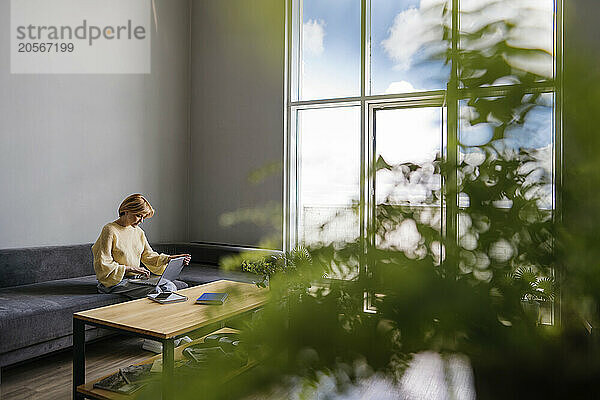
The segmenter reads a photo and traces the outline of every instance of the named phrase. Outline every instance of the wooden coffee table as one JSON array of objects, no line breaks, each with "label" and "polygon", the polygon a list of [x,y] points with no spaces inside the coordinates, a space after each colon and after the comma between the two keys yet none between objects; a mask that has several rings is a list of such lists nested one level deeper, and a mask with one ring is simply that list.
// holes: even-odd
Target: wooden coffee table
[{"label": "wooden coffee table", "polygon": [[[266,303],[269,291],[252,284],[222,280],[177,291],[188,297],[188,301],[179,303],[161,304],[146,298],[75,313],[73,317],[73,399],[82,399],[86,397],[101,398],[106,397],[95,396],[85,386],[85,324],[111,329],[162,342],[163,346],[163,372],[162,399],[169,399],[173,392],[171,388],[174,364],[174,337],[218,324],[222,327],[226,320],[244,313],[258,308]],[[215,306],[193,304],[203,292],[224,292],[230,294],[224,305]]]}]

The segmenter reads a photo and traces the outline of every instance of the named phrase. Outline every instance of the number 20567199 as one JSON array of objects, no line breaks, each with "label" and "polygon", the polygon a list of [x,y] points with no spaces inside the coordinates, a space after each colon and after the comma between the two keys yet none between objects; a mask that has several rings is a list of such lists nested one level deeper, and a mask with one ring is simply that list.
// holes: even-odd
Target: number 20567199
[{"label": "number 20567199", "polygon": [[74,43],[68,42],[64,42],[60,43],[56,42],[25,42],[23,43],[18,43],[18,52],[21,53],[23,52],[28,53],[40,53],[59,52],[63,53],[68,52],[73,52],[75,48]]}]

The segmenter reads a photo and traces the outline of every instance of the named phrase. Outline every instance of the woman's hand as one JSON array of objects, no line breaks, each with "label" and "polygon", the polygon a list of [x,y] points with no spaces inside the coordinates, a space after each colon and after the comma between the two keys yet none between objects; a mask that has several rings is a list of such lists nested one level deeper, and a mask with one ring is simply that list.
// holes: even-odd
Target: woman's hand
[{"label": "woman's hand", "polygon": [[169,256],[169,260],[176,258],[185,257],[184,261],[184,265],[188,265],[190,263],[191,259],[191,255],[189,254],[179,254],[177,255],[171,255]]},{"label": "woman's hand", "polygon": [[132,273],[136,275],[143,275],[147,279],[150,275],[150,271],[145,268],[138,266],[126,266],[125,269],[125,273]]}]

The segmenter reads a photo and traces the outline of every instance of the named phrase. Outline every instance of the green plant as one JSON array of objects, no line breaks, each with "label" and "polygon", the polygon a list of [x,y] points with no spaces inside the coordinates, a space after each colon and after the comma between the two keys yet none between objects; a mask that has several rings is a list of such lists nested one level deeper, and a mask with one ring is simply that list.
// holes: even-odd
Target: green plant
[{"label": "green plant", "polygon": [[[302,287],[303,296],[286,296],[286,290],[277,290],[263,314],[244,331],[250,342],[269,344],[269,356],[264,364],[262,378],[245,383],[259,391],[272,384],[283,385],[291,375],[307,386],[316,385],[321,375],[331,376],[340,390],[350,387],[361,375],[355,365],[368,365],[372,371],[382,371],[393,377],[400,376],[412,354],[424,350],[467,354],[473,367],[479,398],[551,397],[576,398],[592,394],[600,369],[597,338],[585,335],[582,322],[598,322],[600,298],[597,234],[600,219],[596,199],[600,177],[597,166],[598,134],[598,112],[594,109],[600,101],[597,69],[593,61],[572,66],[569,76],[575,94],[567,104],[568,115],[575,128],[571,130],[568,178],[562,192],[566,216],[562,224],[546,200],[554,182],[544,163],[550,160],[537,149],[508,143],[520,136],[530,135],[531,115],[550,106],[538,90],[546,77],[513,64],[514,57],[551,56],[542,50],[518,48],[505,39],[518,28],[514,21],[492,21],[472,33],[459,33],[460,48],[455,52],[447,45],[438,57],[458,63],[456,89],[469,94],[459,106],[467,108],[462,124],[487,127],[491,133],[487,142],[473,145],[460,136],[457,160],[444,160],[440,155],[431,165],[404,163],[394,165],[380,157],[373,169],[394,172],[399,186],[437,175],[456,176],[451,187],[429,189],[422,204],[398,203],[390,196],[375,207],[375,222],[366,235],[370,240],[312,246],[307,249],[311,261],[302,265],[269,259],[246,263],[248,269],[279,281],[281,288]],[[450,195],[460,197],[455,238],[439,227],[436,211]],[[562,325],[540,326],[536,315],[529,310],[532,303],[550,304],[561,299]],[[322,275],[361,262],[369,268],[354,281],[317,282]],[[411,246],[395,244],[390,235],[408,227],[415,236]],[[500,80],[511,82],[491,94],[486,88]],[[365,313],[365,295],[377,313]],[[595,84],[590,85],[580,78],[589,75],[596,78]],[[446,26],[444,41],[449,44],[451,30]]]},{"label": "green plant", "polygon": [[296,283],[290,290],[302,292],[311,287],[310,279],[303,279],[303,274],[312,266],[312,259],[310,254],[305,247],[299,247],[288,252],[278,254],[251,260],[244,259],[241,264],[242,270],[248,272],[260,275],[261,279],[255,282],[256,286],[264,288],[267,287],[272,279],[275,275],[284,275],[281,280],[285,282],[285,275],[294,275],[299,278],[297,282],[303,281],[301,284]]}]

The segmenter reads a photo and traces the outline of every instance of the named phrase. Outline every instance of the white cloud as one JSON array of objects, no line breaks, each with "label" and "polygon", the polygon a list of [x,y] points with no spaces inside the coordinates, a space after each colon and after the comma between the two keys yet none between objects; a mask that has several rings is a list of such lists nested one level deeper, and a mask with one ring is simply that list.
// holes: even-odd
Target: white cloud
[{"label": "white cloud", "polygon": [[310,54],[315,55],[321,55],[324,51],[324,49],[325,23],[323,20],[314,20],[312,19],[307,22],[303,24],[303,35],[302,39],[303,43],[303,51]]},{"label": "white cloud", "polygon": [[385,89],[385,94],[408,93],[416,92],[420,91],[420,89],[416,89],[410,82],[406,81],[394,81],[396,82],[391,82],[389,86]]},{"label": "white cloud", "polygon": [[395,68],[401,70],[406,70],[411,66],[414,56],[424,44],[436,40],[441,40],[441,17],[440,0],[423,0],[418,8],[412,7],[405,10],[397,14],[388,32],[389,36],[381,42],[386,53],[395,63]]},{"label": "white cloud", "polygon": [[411,8],[400,13],[394,18],[394,22],[389,31],[390,35],[381,43],[389,57],[396,63],[395,68],[402,70],[406,70],[410,67],[414,53],[424,44],[418,38],[422,35],[417,34],[422,30],[422,19],[420,11],[414,8]]}]

